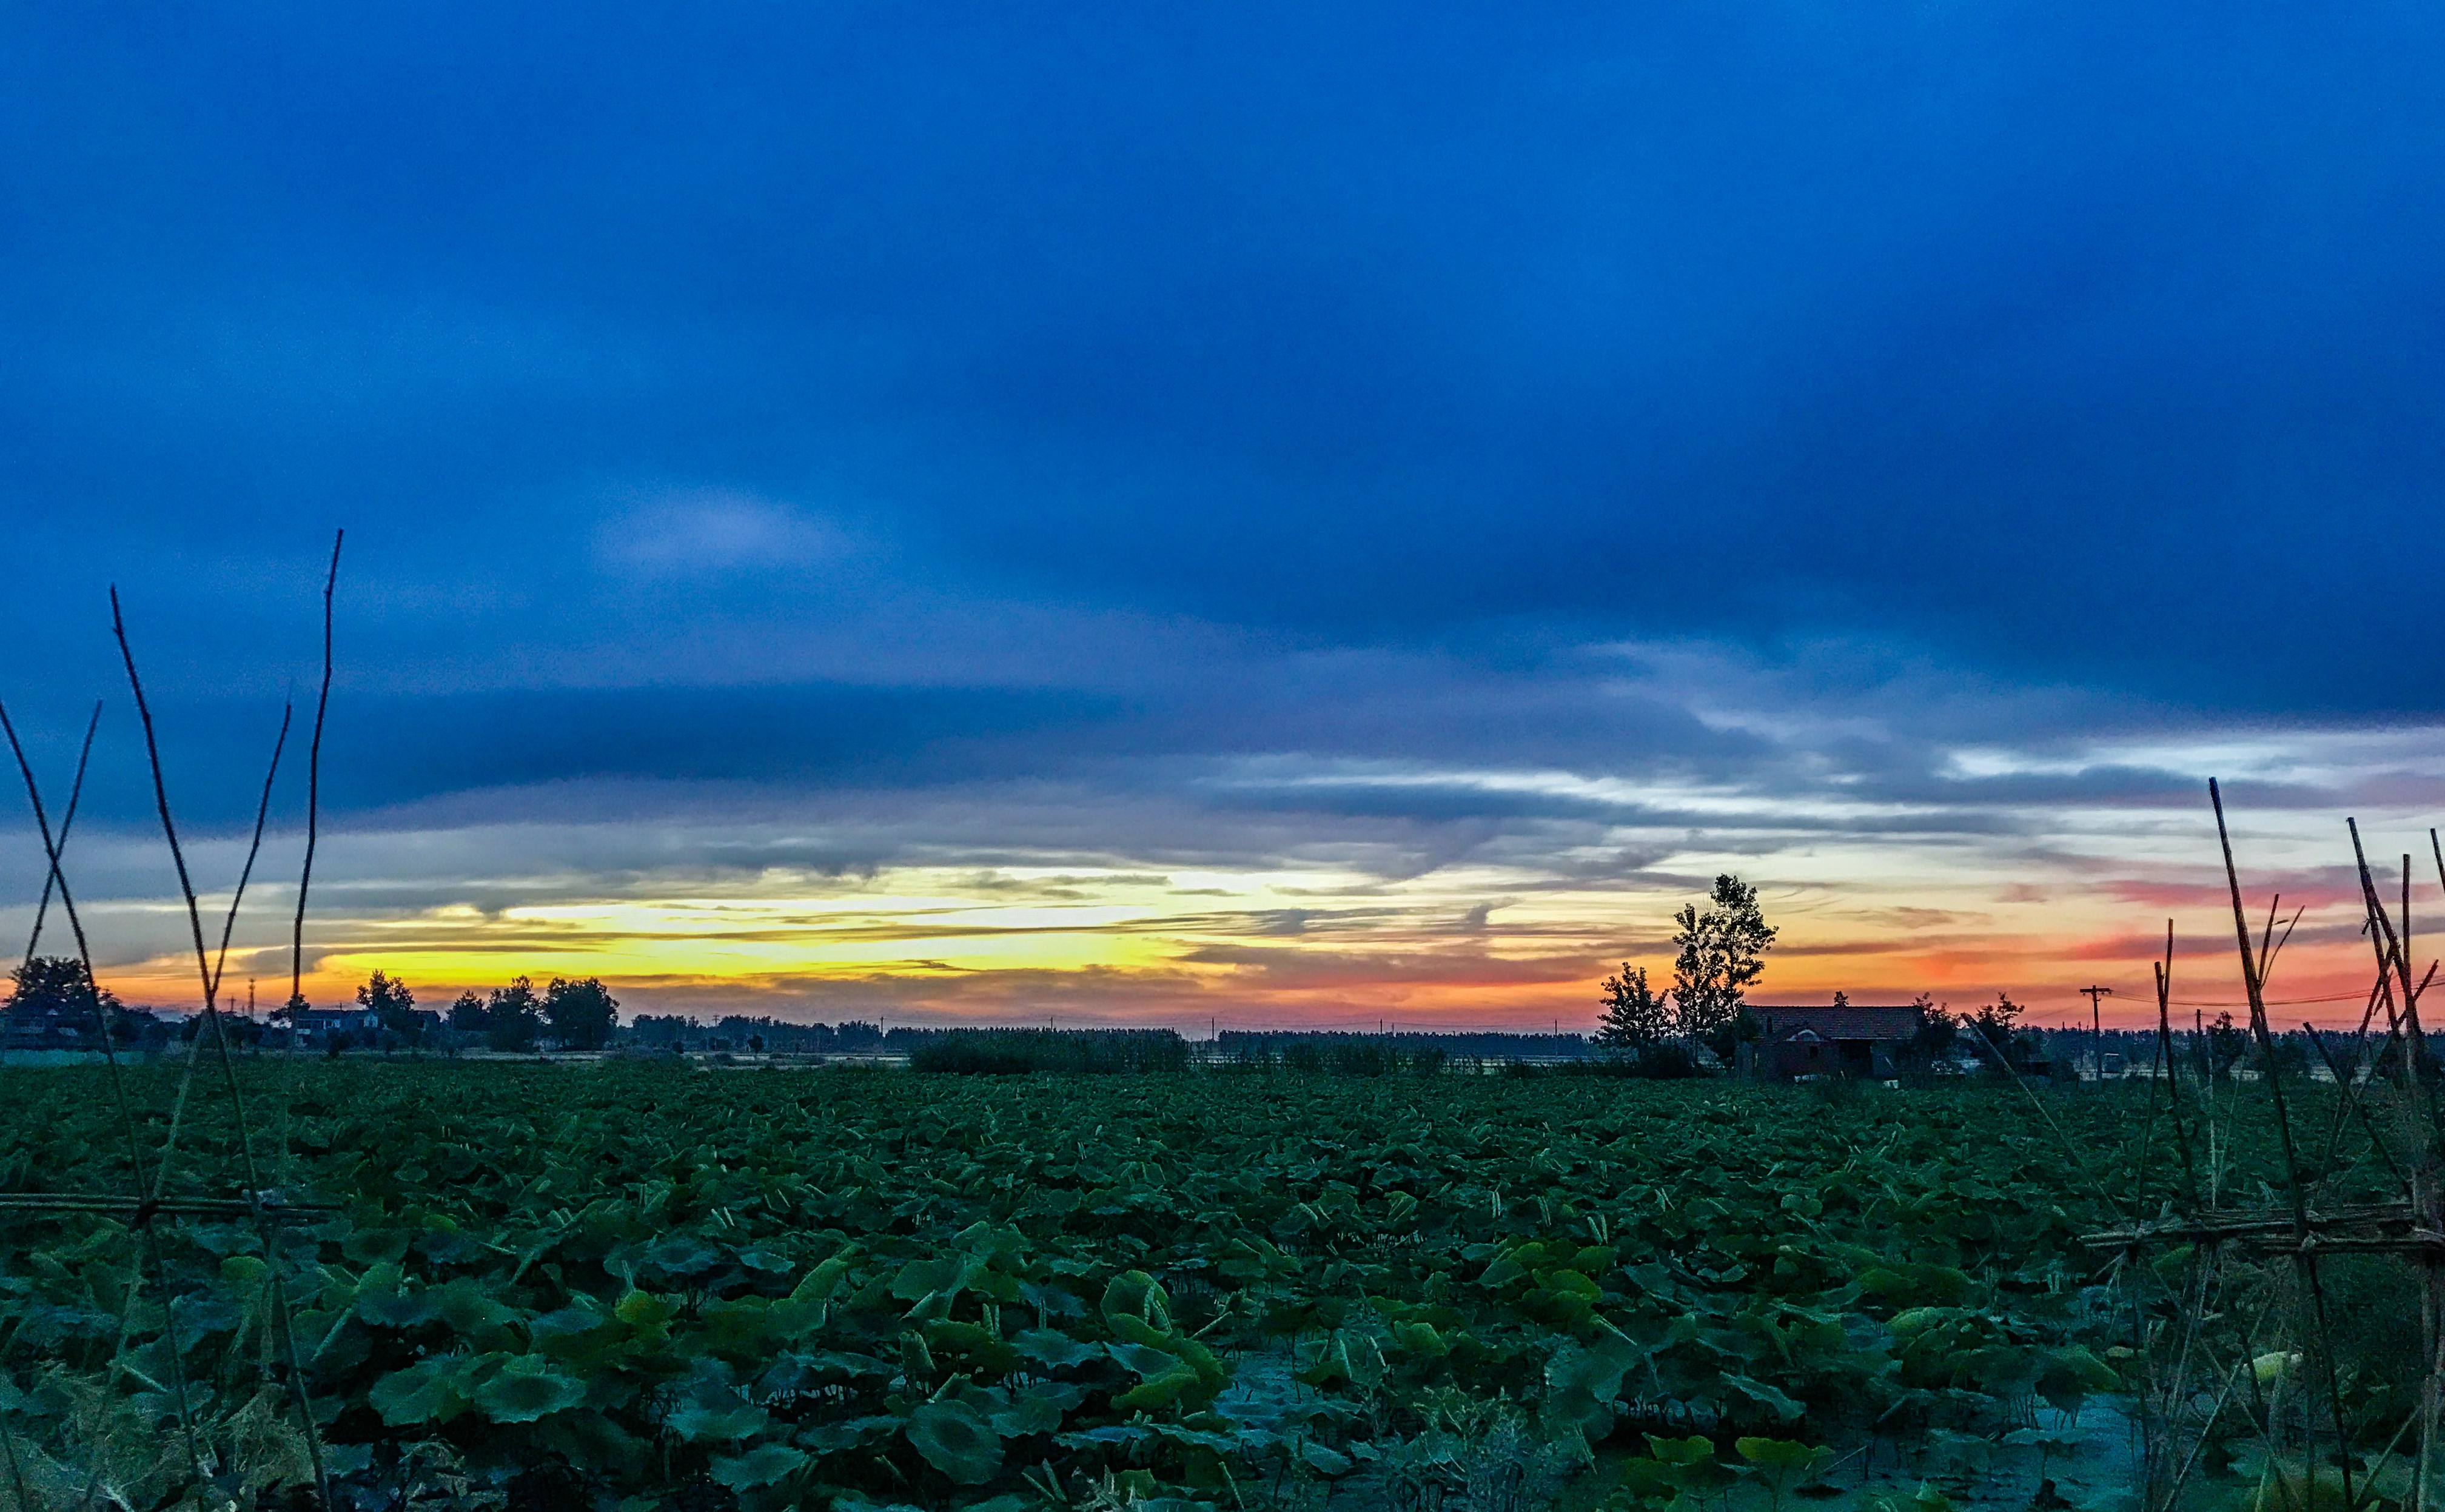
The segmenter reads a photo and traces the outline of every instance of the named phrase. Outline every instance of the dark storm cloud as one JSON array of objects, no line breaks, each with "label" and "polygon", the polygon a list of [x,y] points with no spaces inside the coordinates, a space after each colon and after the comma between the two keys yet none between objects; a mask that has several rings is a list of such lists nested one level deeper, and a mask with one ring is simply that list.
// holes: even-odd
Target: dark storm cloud
[{"label": "dark storm cloud", "polygon": [[[314,590],[330,524],[349,524],[333,795],[363,812],[581,777],[887,790],[1062,775],[1111,796],[1179,788],[1200,804],[1442,828],[1425,857],[1477,844],[1465,826],[1703,822],[1662,805],[1454,783],[1216,783],[1213,762],[1262,754],[1665,775],[1913,807],[2168,802],[2190,777],[2139,765],[1964,777],[1932,746],[2074,739],[2102,724],[2434,715],[2445,653],[2429,628],[2445,376],[2444,21],[2428,9],[2023,5],[1870,9],[1752,4],[1641,10],[752,8],[21,9],[0,23],[0,504],[13,526],[7,686],[57,770],[88,696],[120,693],[100,609],[105,581],[126,586],[197,824],[237,823],[284,692],[315,676]],[[1706,717],[1706,684],[1573,647],[1671,646],[1745,679],[1743,709],[1820,720],[1804,734]],[[145,807],[121,699],[97,780],[97,816],[133,823]],[[1899,813],[1828,826],[1966,824]]]}]

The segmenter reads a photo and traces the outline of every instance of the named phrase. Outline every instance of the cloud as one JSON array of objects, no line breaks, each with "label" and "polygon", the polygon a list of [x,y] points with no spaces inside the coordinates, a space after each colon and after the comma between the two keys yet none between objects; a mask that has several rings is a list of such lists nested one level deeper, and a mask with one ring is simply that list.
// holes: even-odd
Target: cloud
[{"label": "cloud", "polygon": [[649,580],[804,570],[847,565],[858,554],[849,535],[833,523],[761,497],[722,490],[696,490],[664,494],[623,510],[595,528],[594,548],[597,557],[611,569]]},{"label": "cloud", "polygon": [[[363,19],[273,11],[214,34],[22,9],[0,21],[19,109],[0,119],[17,199],[45,213],[0,242],[0,499],[28,569],[0,608],[10,704],[54,781],[96,694],[120,695],[103,590],[123,589],[156,700],[172,793],[208,875],[230,877],[281,700],[320,679],[322,551],[347,526],[325,790],[330,973],[410,947],[437,973],[528,948],[681,996],[803,982],[930,1013],[1248,1002],[1325,1015],[1333,993],[1432,999],[1402,961],[1454,974],[1434,1012],[1547,1017],[1585,997],[1545,967],[1655,954],[1667,904],[1726,868],[1764,882],[1792,931],[1777,981],[2052,982],[2137,910],[2214,911],[2199,785],[2224,775],[2251,884],[2316,901],[2304,962],[2341,973],[2340,812],[2398,854],[2445,798],[2429,569],[2445,541],[2433,420],[2444,392],[2442,31],[2399,10],[2324,17],[2038,7],[1555,12],[1319,12],[1237,31],[1147,7],[1087,24],[748,7],[681,33],[583,23],[546,4]],[[140,744],[113,702],[75,856],[113,967],[165,983],[178,951]],[[268,876],[294,868],[302,797],[293,762],[275,793]],[[0,831],[0,901],[31,905],[24,833]],[[1289,988],[1264,949],[1360,963]],[[849,923],[827,910],[872,894],[905,904]],[[783,923],[721,918],[739,903],[800,907]],[[822,955],[900,944],[899,964]]]},{"label": "cloud", "polygon": [[[1429,657],[1380,658],[1357,684],[1294,651],[1201,699],[1152,683],[1129,705],[980,690],[658,689],[357,701],[333,758],[312,944],[326,981],[384,963],[453,990],[513,970],[607,975],[643,1006],[749,1000],[805,1016],[864,1002],[931,1014],[1332,1014],[1354,1004],[1521,1024],[1591,1010],[1586,984],[1627,959],[1670,973],[1670,910],[1726,869],[1758,882],[1784,935],[1767,988],[1779,997],[1840,987],[2035,997],[2086,983],[2170,911],[2185,921],[2185,960],[2230,931],[2219,865],[2201,796],[2165,773],[2229,758],[2227,731],[2155,721],[2078,757],[2042,722],[2025,750],[1986,742],[1979,766],[1957,762],[1956,727],[1996,728],[2016,717],[2017,691],[1920,719],[1914,701],[1871,685],[1851,695],[1852,719],[1819,719],[1787,680],[1726,648],[1702,674],[1688,646],[1672,678],[1595,681],[1576,652],[1497,669]],[[2313,987],[2358,970],[2357,892],[2338,865],[2333,804],[2422,760],[2417,732],[2305,730],[2287,767],[2280,730],[2256,733],[2249,771],[2299,775],[2233,809],[2252,899],[2275,888],[2312,906],[2287,967]],[[160,905],[167,869],[142,823],[102,814],[71,858],[125,988],[176,994],[182,926]],[[282,806],[240,947],[279,964],[295,813]],[[1444,723],[1465,689],[1513,713],[1515,762],[1493,761],[1464,722]],[[206,887],[233,874],[242,833],[199,828],[190,860]],[[1696,718],[1650,718],[1695,687],[1717,714],[1771,711],[1733,739]],[[2390,846],[2417,806],[2361,810],[2372,845]],[[1408,698],[1418,714],[1402,757],[1377,742]],[[1590,706],[1638,720],[1617,742],[1588,737]],[[9,885],[22,913],[40,874],[19,868]],[[1319,681],[1349,696],[1317,708]]]}]

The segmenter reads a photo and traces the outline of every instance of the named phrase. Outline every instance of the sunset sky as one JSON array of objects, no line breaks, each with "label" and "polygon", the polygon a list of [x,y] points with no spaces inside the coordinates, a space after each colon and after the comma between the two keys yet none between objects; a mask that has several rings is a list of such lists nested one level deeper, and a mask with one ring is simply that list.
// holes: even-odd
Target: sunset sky
[{"label": "sunset sky", "polygon": [[[324,558],[345,526],[308,988],[327,1002],[381,966],[432,1005],[513,976],[602,975],[629,1009],[918,1021],[1585,1028],[1621,961],[1669,974],[1671,911],[1736,871],[1782,929],[1761,999],[2025,1001],[2038,1019],[2154,1014],[2148,964],[2174,919],[2180,1013],[2241,999],[2206,778],[2222,777],[2252,909],[2307,907],[2273,984],[2286,1018],[2355,1019],[2371,973],[2344,818],[2357,816],[2391,896],[2413,851],[2415,921],[2445,921],[2428,827],[2444,821],[2445,11],[2415,8],[2044,4],[1561,7],[17,7],[0,18],[0,508],[9,528],[0,686],[57,812],[93,700],[106,703],[68,867],[104,979],[131,1001],[192,1005],[196,982],[105,595],[122,592],[198,886],[226,902],[285,698],[311,719]],[[302,728],[286,758],[229,977],[283,997],[305,801]],[[0,808],[0,940],[24,940],[44,871],[16,788]]]}]

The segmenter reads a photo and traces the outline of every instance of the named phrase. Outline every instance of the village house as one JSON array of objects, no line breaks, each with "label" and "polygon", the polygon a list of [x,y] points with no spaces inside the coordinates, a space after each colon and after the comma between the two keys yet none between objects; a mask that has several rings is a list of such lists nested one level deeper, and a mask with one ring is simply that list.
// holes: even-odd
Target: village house
[{"label": "village house", "polygon": [[305,1008],[293,1016],[293,1030],[300,1048],[326,1048],[336,1039],[343,1047],[369,1047],[376,1043],[382,1032],[382,1016],[374,1010],[354,1006],[343,1008]]},{"label": "village house", "polygon": [[1886,1080],[1900,1074],[1904,1050],[1919,1025],[1919,1011],[1914,1005],[1876,1006],[1752,1005],[1750,1012],[1759,1019],[1763,1032],[1755,1053],[1762,1076],[1768,1081],[1786,1081],[1814,1076]]},{"label": "village house", "polygon": [[11,1052],[98,1050],[102,1048],[90,1011],[47,1001],[20,1005],[11,1001],[1,1022],[0,1046]]},{"label": "village house", "polygon": [[[83,1052],[99,1054],[103,1048],[89,1009],[49,1000],[11,1001],[0,1010],[0,1052]],[[160,1049],[172,1036],[173,1023],[149,1009],[118,1007],[111,1012],[116,1028],[115,1045],[148,1051]]]}]

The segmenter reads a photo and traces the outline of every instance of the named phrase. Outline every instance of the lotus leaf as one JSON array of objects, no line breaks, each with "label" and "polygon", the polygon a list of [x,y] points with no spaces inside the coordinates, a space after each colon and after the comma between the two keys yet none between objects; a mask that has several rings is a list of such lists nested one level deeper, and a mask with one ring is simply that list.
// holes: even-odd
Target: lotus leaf
[{"label": "lotus leaf", "polygon": [[990,1479],[1002,1463],[1002,1440],[988,1422],[965,1403],[938,1400],[922,1405],[910,1412],[905,1430],[908,1440],[925,1460],[958,1484],[980,1484]]},{"label": "lotus leaf", "polygon": [[367,1401],[387,1427],[407,1427],[446,1421],[468,1409],[469,1402],[457,1384],[467,1361],[458,1355],[429,1358],[382,1377],[367,1391]]},{"label": "lotus leaf", "polygon": [[734,1442],[751,1437],[764,1428],[769,1418],[765,1409],[752,1405],[736,1403],[727,1405],[691,1405],[672,1411],[665,1420],[669,1430],[685,1442]]},{"label": "lotus leaf", "polygon": [[487,1418],[497,1423],[527,1423],[577,1405],[586,1395],[585,1383],[560,1372],[551,1362],[539,1354],[511,1358],[472,1392],[473,1404]]},{"label": "lotus leaf", "polygon": [[771,1484],[786,1479],[809,1463],[809,1456],[799,1449],[781,1445],[766,1444],[736,1456],[714,1456],[710,1467],[710,1477],[716,1484],[739,1491]]}]

